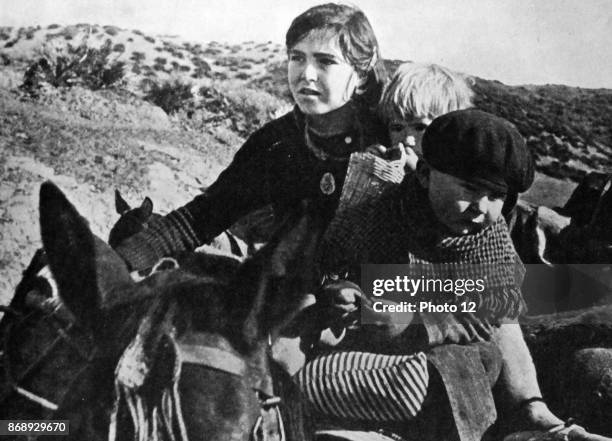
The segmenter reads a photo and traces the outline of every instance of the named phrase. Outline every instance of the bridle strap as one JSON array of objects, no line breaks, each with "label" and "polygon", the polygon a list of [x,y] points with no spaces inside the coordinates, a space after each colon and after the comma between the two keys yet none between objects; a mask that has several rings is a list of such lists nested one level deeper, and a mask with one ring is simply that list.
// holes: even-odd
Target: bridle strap
[{"label": "bridle strap", "polygon": [[[233,350],[226,339],[212,336],[205,333],[195,333],[189,337],[187,341],[177,343],[180,361],[218,370],[247,380],[250,385],[256,392],[260,402],[260,414],[257,418],[251,432],[250,441],[256,441],[268,438],[262,434],[270,428],[264,427],[271,418],[276,425],[275,430],[279,433],[279,441],[286,441],[286,434],[279,406],[281,398],[273,395],[272,386],[272,379],[270,373],[263,371],[261,366],[247,363],[238,353]],[[210,346],[213,342],[222,347]]]},{"label": "bridle strap", "polygon": [[182,343],[178,345],[180,358],[182,362],[194,364],[212,368],[234,375],[242,377],[246,375],[247,371],[247,364],[242,358],[227,350],[208,346],[203,346],[192,344],[186,344]]},{"label": "bridle strap", "polygon": [[16,385],[13,385],[13,390],[18,394],[24,397],[33,402],[34,402],[47,409],[54,411],[58,410],[58,405],[44,398]]},{"label": "bridle strap", "polygon": [[[27,378],[56,348],[63,341],[83,359],[90,363],[95,354],[95,349],[87,354],[80,345],[72,339],[68,332],[75,326],[71,323],[65,328],[59,327],[55,329],[57,336],[38,358],[31,363],[15,380],[12,375],[12,369],[9,350],[8,351],[9,342],[12,336],[12,331],[15,326],[19,326],[29,318],[30,314],[24,315],[6,307],[5,312],[9,311],[18,319],[17,323],[12,323],[8,325],[2,355],[5,360],[5,380],[10,390],[39,405],[47,409],[54,411],[58,409],[58,405],[45,398],[30,391],[20,386],[19,383]],[[0,395],[0,403],[4,402],[9,396],[10,392],[6,391]]]},{"label": "bridle strap", "polygon": [[205,332],[195,332],[184,337],[177,342],[180,361],[214,369],[240,377],[245,377],[248,383],[253,389],[269,396],[273,395],[273,384],[267,361],[267,353],[264,353],[260,359],[245,360],[243,356],[237,352],[226,338]]}]

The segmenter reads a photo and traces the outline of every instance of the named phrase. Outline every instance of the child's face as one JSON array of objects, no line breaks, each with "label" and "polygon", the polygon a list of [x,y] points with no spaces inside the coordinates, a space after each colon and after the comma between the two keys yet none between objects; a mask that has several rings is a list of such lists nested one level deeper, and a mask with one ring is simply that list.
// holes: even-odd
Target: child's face
[{"label": "child's face", "polygon": [[416,117],[409,120],[405,120],[398,116],[397,116],[388,123],[388,131],[392,147],[401,142],[406,147],[411,147],[419,157],[422,157],[421,140],[427,126],[432,122],[428,117]]},{"label": "child's face", "polygon": [[346,61],[338,44],[337,38],[328,32],[315,32],[309,34],[289,50],[288,76],[289,86],[294,99],[302,112],[308,115],[315,115],[324,114],[339,108],[348,102],[361,81],[353,66]]},{"label": "child's face", "polygon": [[501,215],[505,194],[496,192],[483,186],[482,184],[469,181],[444,173],[431,168],[428,175],[419,177],[420,181],[427,188],[430,204],[439,222],[446,226],[452,233],[459,235],[474,234],[497,221]]}]

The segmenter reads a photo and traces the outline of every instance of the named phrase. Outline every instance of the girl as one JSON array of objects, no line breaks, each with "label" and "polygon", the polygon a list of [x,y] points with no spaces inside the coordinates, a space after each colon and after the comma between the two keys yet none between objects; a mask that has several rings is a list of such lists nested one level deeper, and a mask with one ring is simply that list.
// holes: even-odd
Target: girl
[{"label": "girl", "polygon": [[162,257],[193,249],[211,240],[239,219],[256,209],[271,204],[277,218],[304,198],[314,200],[322,216],[328,220],[334,212],[345,177],[349,157],[352,152],[361,151],[375,143],[387,144],[385,127],[376,118],[374,109],[379,98],[386,76],[377,41],[371,26],[363,12],[352,6],[329,3],[313,7],[294,19],[286,35],[289,87],[296,104],[293,111],[267,124],[250,136],[236,154],[231,164],[206,191],[184,206],[151,223],[150,227],[122,242],[116,249],[134,271],[150,267]]}]

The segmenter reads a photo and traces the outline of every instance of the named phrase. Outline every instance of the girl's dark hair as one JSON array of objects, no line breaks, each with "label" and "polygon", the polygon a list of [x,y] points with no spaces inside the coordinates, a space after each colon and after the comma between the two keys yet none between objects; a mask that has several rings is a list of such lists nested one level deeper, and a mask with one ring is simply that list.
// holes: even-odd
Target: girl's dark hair
[{"label": "girl's dark hair", "polygon": [[370,107],[375,107],[379,100],[384,85],[387,79],[387,74],[374,32],[365,14],[358,8],[344,4],[328,3],[312,7],[294,19],[286,34],[286,47],[289,51],[300,41],[313,31],[330,31],[338,36],[339,45],[344,57],[360,75],[366,78],[366,82],[362,87],[362,94],[358,96]]}]

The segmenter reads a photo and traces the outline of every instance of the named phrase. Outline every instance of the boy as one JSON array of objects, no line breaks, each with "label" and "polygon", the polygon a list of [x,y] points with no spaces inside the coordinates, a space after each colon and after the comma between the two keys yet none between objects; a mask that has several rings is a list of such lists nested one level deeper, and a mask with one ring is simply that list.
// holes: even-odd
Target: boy
[{"label": "boy", "polygon": [[433,64],[403,63],[397,69],[383,92],[378,108],[380,116],[387,126],[392,148],[400,144],[404,148],[407,154],[407,171],[415,171],[418,158],[422,157],[421,144],[421,139],[426,128],[435,118],[449,112],[468,108],[472,106],[473,91],[464,77],[441,66]]},{"label": "boy", "polygon": [[[347,356],[332,355],[315,358],[306,365],[298,377],[306,395],[321,410],[333,408],[336,416],[355,415],[355,404],[345,392],[371,397],[371,401],[390,396],[389,390],[378,390],[373,379],[381,376],[375,362],[361,363],[358,374],[351,372],[350,361],[369,353],[382,352],[385,333],[394,353],[426,355],[429,370],[437,370],[449,399],[458,435],[461,440],[481,438],[491,422],[493,410],[484,418],[473,407],[486,405],[481,382],[464,369],[466,376],[459,378],[453,373],[473,361],[466,355],[446,357],[440,353],[460,351],[461,346],[447,344],[478,342],[492,338],[501,355],[501,373],[497,380],[502,401],[508,412],[518,414],[515,429],[542,431],[539,438],[531,432],[514,434],[512,440],[563,439],[590,439],[591,435],[578,426],[564,427],[563,422],[550,411],[541,398],[534,365],[517,323],[507,323],[495,328],[490,323],[517,318],[525,309],[520,290],[522,265],[513,247],[502,213],[506,195],[527,191],[534,178],[533,160],[521,136],[513,125],[502,119],[478,110],[459,110],[439,117],[426,129],[422,142],[423,161],[419,161],[415,176],[408,176],[401,186],[392,188],[375,201],[343,212],[347,222],[334,224],[336,229],[327,233],[322,255],[323,268],[342,269],[361,264],[445,264],[445,268],[453,267],[454,278],[473,279],[478,269],[493,265],[499,276],[478,299],[478,315],[416,313],[424,325],[426,335],[410,333],[404,317],[398,322],[392,313],[379,314],[379,326],[363,327],[342,343]],[[412,363],[409,369],[401,372],[405,377],[410,370],[415,388],[421,390],[428,380],[428,374],[418,372],[419,364],[413,360],[400,359],[399,363]],[[351,298],[357,296],[354,286],[336,287],[338,309],[345,311]],[[361,309],[369,308],[367,299],[361,302]],[[410,385],[402,384],[402,393],[409,390]],[[367,415],[369,406],[357,411]],[[426,394],[431,396],[431,380]],[[385,370],[396,367],[386,364]],[[375,374],[363,374],[369,369]],[[496,369],[485,369],[488,374]],[[327,406],[332,400],[335,407]]]}]

